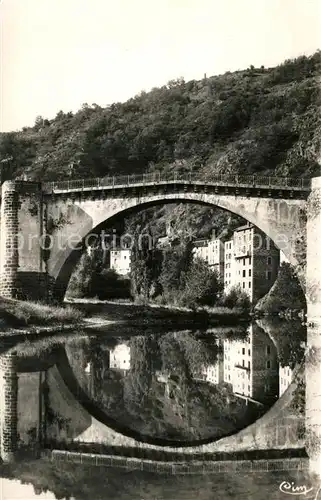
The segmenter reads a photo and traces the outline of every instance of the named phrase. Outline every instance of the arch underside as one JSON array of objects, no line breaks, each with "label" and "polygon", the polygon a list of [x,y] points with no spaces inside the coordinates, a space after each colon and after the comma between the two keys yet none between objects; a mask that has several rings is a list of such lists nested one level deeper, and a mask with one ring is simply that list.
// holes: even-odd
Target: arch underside
[{"label": "arch underside", "polygon": [[[245,198],[233,196],[225,196],[207,195],[203,193],[182,193],[184,194],[158,195],[146,197],[118,199],[108,199],[103,202],[88,201],[81,204],[68,206],[70,222],[65,235],[77,234],[77,251],[70,248],[59,249],[53,252],[49,260],[50,275],[54,283],[54,296],[62,300],[66,290],[73,270],[77,263],[85,246],[85,241],[89,234],[99,235],[106,226],[110,228],[113,222],[152,207],[161,205],[185,203],[196,204],[213,208],[218,208],[233,213],[258,227],[262,231],[275,243],[277,247],[282,249],[289,262],[296,267],[300,266],[300,257],[294,251],[295,243],[298,237],[305,239],[305,221],[298,216],[299,212],[305,209],[305,200],[273,200],[266,198]],[[283,247],[278,244],[285,236],[287,243]],[[304,254],[301,258],[306,259]]]}]

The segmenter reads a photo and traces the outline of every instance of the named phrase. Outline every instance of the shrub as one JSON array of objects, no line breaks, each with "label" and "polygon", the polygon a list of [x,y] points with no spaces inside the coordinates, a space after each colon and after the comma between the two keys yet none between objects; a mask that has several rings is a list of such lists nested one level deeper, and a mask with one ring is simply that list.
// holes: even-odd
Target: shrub
[{"label": "shrub", "polygon": [[220,305],[224,307],[233,308],[238,308],[245,311],[249,311],[251,308],[251,302],[249,296],[241,289],[239,285],[231,288],[231,289],[226,295],[225,293],[223,297],[220,301]]}]

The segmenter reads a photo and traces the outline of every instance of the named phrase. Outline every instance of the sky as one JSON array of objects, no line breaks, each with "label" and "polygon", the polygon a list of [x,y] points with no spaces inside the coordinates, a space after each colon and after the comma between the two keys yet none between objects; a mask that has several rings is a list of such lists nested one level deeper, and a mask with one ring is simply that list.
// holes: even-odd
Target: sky
[{"label": "sky", "polygon": [[321,0],[65,0],[0,0],[1,44],[1,78],[0,131],[9,131],[32,125],[38,115],[51,119],[60,111],[77,111],[83,103],[105,105],[129,99],[142,91],[166,84],[169,80],[182,77],[186,80],[203,78],[205,73],[210,76],[253,66],[274,66],[288,58],[311,54],[321,47]]}]

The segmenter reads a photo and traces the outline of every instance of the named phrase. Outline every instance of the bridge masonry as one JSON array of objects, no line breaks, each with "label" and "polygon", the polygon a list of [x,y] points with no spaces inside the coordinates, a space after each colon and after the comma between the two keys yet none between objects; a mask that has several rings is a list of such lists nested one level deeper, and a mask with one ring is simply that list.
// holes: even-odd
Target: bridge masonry
[{"label": "bridge masonry", "polygon": [[146,185],[108,186],[93,189],[59,190],[51,189],[39,183],[6,181],[2,187],[0,250],[0,292],[2,296],[25,299],[51,299],[62,300],[72,272],[84,246],[86,239],[92,233],[97,237],[107,224],[111,225],[114,218],[127,216],[131,213],[159,204],[176,203],[193,203],[221,208],[237,214],[257,226],[281,249],[297,269],[303,285],[305,281],[306,233],[306,205],[307,191],[294,191],[248,188],[241,189],[237,186],[230,187],[185,183],[156,185],[152,183]]},{"label": "bridge masonry", "polygon": [[17,427],[18,425],[18,414],[17,410],[18,404],[18,379],[16,366],[17,364],[17,357],[15,353],[8,353],[0,356],[0,441],[1,459],[5,462],[13,462],[17,459],[18,437]]},{"label": "bridge masonry", "polygon": [[44,230],[43,211],[44,207],[42,197],[41,184],[37,183],[7,181],[2,186],[1,215],[0,256],[0,293],[3,297],[25,299],[46,299],[48,279],[42,255],[41,240]]}]

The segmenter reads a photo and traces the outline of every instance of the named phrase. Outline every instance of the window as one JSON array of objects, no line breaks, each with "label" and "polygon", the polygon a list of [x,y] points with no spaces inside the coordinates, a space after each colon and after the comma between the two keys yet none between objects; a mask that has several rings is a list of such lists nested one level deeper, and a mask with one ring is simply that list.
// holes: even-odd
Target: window
[{"label": "window", "polygon": [[245,348],[242,348],[242,354],[245,355]]},{"label": "window", "polygon": [[[245,266],[245,257],[243,260],[243,266]],[[245,252],[245,247],[243,247],[243,251]]]},{"label": "window", "polygon": [[250,369],[250,361],[248,361],[248,369]]},{"label": "window", "polygon": [[243,282],[243,289],[245,289],[245,282]]},{"label": "window", "polygon": [[249,348],[248,350],[248,356],[252,355],[251,354],[251,352]]},{"label": "window", "polygon": [[243,270],[243,274],[242,272],[243,277],[246,277],[246,270]]},{"label": "window", "polygon": [[267,259],[267,265],[270,266],[271,266],[272,262],[272,260],[271,256],[268,256]]},{"label": "window", "polygon": [[249,257],[249,265],[251,265],[251,257]]},{"label": "window", "polygon": [[269,355],[270,355],[270,346],[266,346],[266,354]]},{"label": "window", "polygon": [[271,360],[267,360],[266,364],[266,368],[268,368],[269,369],[271,364],[270,361]]},{"label": "window", "polygon": [[271,280],[271,271],[266,271],[266,278],[267,280]]},{"label": "window", "polygon": [[250,278],[251,276],[251,269],[249,269],[248,274]]},{"label": "window", "polygon": [[243,358],[242,363],[243,368],[245,366],[245,362]]}]

